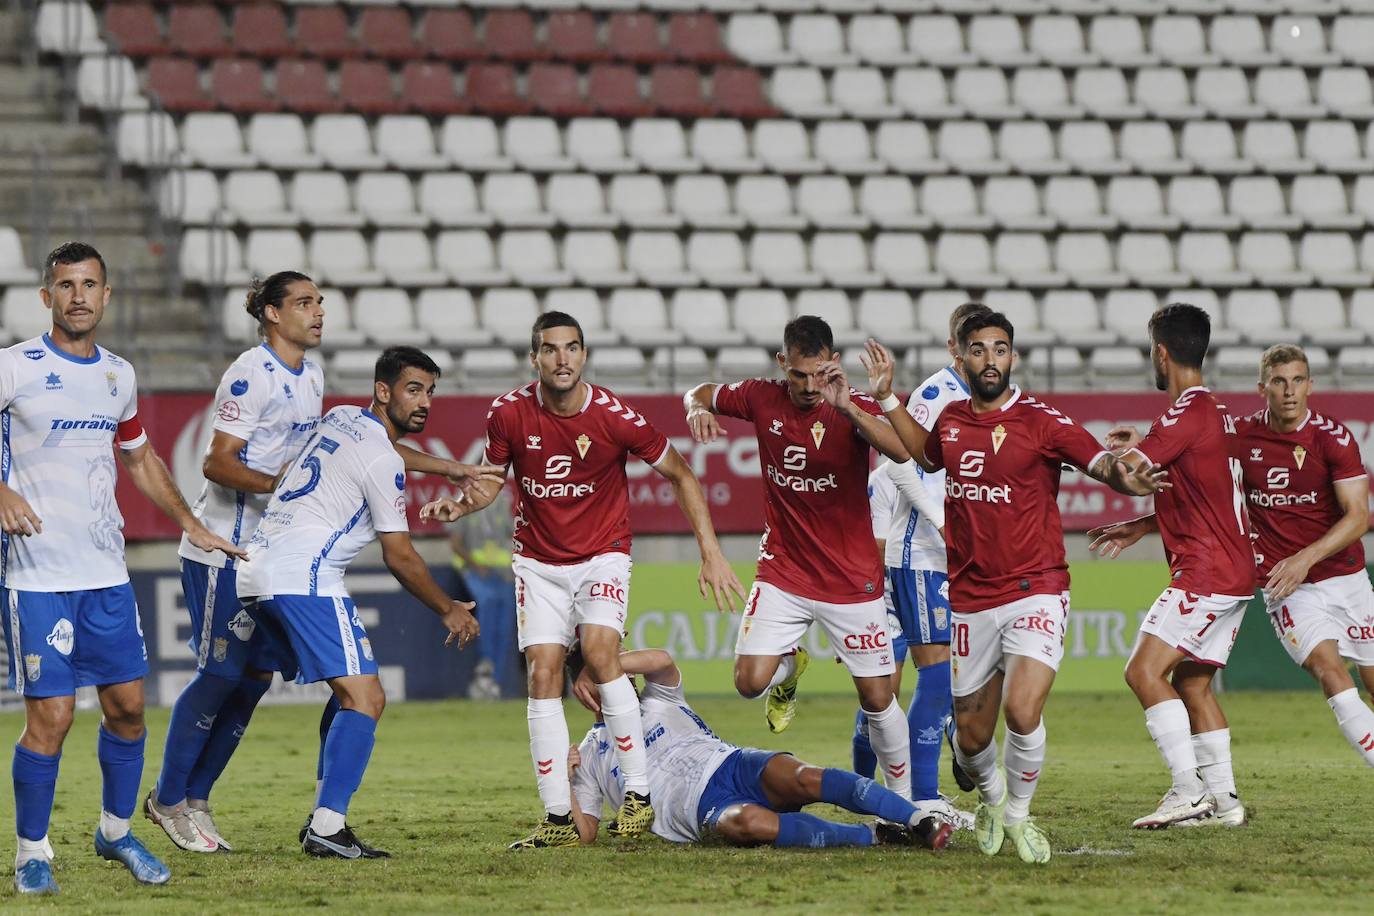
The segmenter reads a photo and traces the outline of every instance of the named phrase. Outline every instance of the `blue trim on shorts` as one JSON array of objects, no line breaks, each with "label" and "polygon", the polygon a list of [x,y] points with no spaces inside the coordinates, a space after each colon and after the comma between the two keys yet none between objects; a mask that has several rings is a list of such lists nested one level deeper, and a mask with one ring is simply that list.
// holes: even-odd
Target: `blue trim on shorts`
[{"label": "blue trim on shorts", "polygon": [[310,683],[344,676],[377,675],[379,670],[371,644],[352,598],[343,596],[274,595],[246,602],[259,625],[267,629],[271,637],[288,645],[292,663],[298,672],[297,683]]},{"label": "blue trim on shorts", "polygon": [[762,775],[768,763],[782,752],[771,751],[754,748],[739,748],[725,758],[709,779],[700,799],[697,811],[697,820],[703,829],[713,829],[722,813],[733,804],[754,804],[773,809],[762,786]]},{"label": "blue trim on shorts", "polygon": [[907,646],[942,644],[951,643],[951,613],[948,597],[948,574],[935,571],[894,568],[889,567],[888,572],[892,586],[893,604],[902,629],[903,637]]},{"label": "blue trim on shorts", "polygon": [[[146,648],[141,631],[134,592],[129,582],[104,588],[61,592],[47,592],[0,589],[4,636],[11,653],[8,686],[21,695],[39,698],[74,695],[78,687],[119,684],[144,678],[148,670]],[[16,603],[11,613],[10,600]]]}]

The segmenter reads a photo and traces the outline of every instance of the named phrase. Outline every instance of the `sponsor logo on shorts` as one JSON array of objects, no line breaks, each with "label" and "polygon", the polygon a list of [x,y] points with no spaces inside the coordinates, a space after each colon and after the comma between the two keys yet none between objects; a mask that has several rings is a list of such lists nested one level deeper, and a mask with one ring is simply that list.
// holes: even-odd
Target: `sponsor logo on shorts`
[{"label": "sponsor logo on shorts", "polygon": [[231,633],[242,641],[248,641],[255,630],[256,623],[246,610],[241,609],[229,622],[228,627]]},{"label": "sponsor logo on shorts", "polygon": [[228,642],[227,638],[217,637],[213,641],[213,657],[216,662],[224,662],[227,657]]},{"label": "sponsor logo on shorts", "polygon": [[1347,630],[1347,634],[1350,639],[1356,641],[1365,641],[1374,640],[1374,615],[1366,616],[1363,626],[1359,624],[1351,625]]},{"label": "sponsor logo on shorts", "polygon": [[589,597],[593,599],[610,600],[622,605],[627,602],[626,589],[621,579],[615,578],[608,582],[601,582],[593,583],[589,590]]},{"label": "sponsor logo on shorts", "polygon": [[845,648],[851,651],[877,651],[885,649],[890,645],[889,637],[884,627],[876,623],[871,623],[866,626],[866,632],[845,635],[842,640]]},{"label": "sponsor logo on shorts", "polygon": [[69,656],[73,650],[74,631],[72,623],[66,618],[60,618],[46,638],[46,642],[64,656]]},{"label": "sponsor logo on shorts", "polygon": [[1042,609],[1037,609],[1034,613],[1025,615],[1016,619],[1012,625],[1012,629],[1043,633],[1052,636],[1059,636],[1058,622],[1054,620],[1049,611]]},{"label": "sponsor logo on shorts", "polygon": [[25,671],[27,678],[30,682],[36,682],[41,676],[41,670],[42,656],[34,654],[27,654],[25,657]]}]

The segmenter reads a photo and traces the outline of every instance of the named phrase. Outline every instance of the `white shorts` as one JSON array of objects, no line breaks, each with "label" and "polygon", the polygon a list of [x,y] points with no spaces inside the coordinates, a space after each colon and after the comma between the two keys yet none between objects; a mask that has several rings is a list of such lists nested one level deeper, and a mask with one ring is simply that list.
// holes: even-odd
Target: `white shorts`
[{"label": "white shorts", "polygon": [[599,555],[581,563],[566,565],[548,564],[517,555],[511,560],[515,581],[519,648],[522,652],[531,645],[543,644],[572,645],[578,625],[591,624],[606,626],[624,635],[632,563],[629,555],[616,552]]},{"label": "white shorts", "polygon": [[1266,594],[1266,610],[1284,648],[1297,664],[1302,665],[1314,648],[1323,641],[1335,641],[1341,656],[1363,667],[1374,666],[1374,592],[1367,574],[1362,571],[1348,575],[1330,578],[1314,583],[1301,584],[1287,599],[1272,602]]},{"label": "white shorts", "polygon": [[1171,587],[1165,590],[1150,609],[1140,627],[1140,632],[1153,635],[1196,661],[1218,667],[1225,667],[1239,631],[1244,613],[1251,599],[1247,597],[1219,595],[1200,595]]},{"label": "white shorts", "polygon": [[1070,596],[1066,593],[1033,595],[1001,606],[978,612],[966,613],[952,612],[951,642],[952,692],[955,697],[970,695],[980,689],[999,671],[1005,671],[1007,654],[1035,659],[1057,671],[1063,655]]},{"label": "white shorts", "polygon": [[889,633],[887,612],[882,598],[844,604],[831,603],[790,594],[768,583],[755,582],[748,597],[736,644],[736,655],[783,655],[793,650],[801,641],[810,625],[816,621],[824,629],[839,658],[853,677],[875,677],[889,675],[895,671],[892,642]]}]

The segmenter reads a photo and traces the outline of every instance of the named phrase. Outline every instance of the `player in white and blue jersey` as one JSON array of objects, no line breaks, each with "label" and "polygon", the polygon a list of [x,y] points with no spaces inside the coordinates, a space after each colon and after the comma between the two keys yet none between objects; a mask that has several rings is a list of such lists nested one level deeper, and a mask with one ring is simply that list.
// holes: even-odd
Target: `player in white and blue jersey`
[{"label": "player in white and blue jersey", "polygon": [[[627,675],[644,675],[644,685],[639,695],[651,793],[656,805],[651,832],[671,842],[693,843],[714,835],[733,845],[771,845],[778,847],[872,846],[881,843],[921,844],[937,850],[946,846],[952,828],[939,816],[866,778],[845,770],[808,765],[790,754],[733,745],[717,737],[686,701],[681,674],[669,653],[658,648],[622,652],[621,664]],[[582,844],[594,842],[605,807],[618,805],[625,785],[605,724],[598,722],[569,756],[573,814]],[[878,818],[871,824],[836,823],[800,811],[803,806],[821,801]],[[576,671],[581,653],[571,653],[575,696],[593,712],[600,713],[600,696],[591,676]]]},{"label": "player in white and blue jersey", "polygon": [[97,748],[103,779],[102,808],[94,843],[98,855],[123,863],[140,883],[165,884],[171,872],[129,832],[143,769],[145,739],[143,679],[147,672],[146,647],[124,557],[123,519],[116,502],[117,456],[136,486],[185,531],[199,549],[242,556],[238,548],[200,524],[182,497],[162,460],[154,453],[138,419],[135,372],[126,361],[96,345],[95,334],[111,295],[103,259],[93,247],[74,241],[54,249],[44,261],[41,299],[52,315],[52,331],[0,351],[0,590],[11,687],[25,699],[26,725],[15,749],[12,769],[18,844],[15,884],[20,893],[55,893],[48,832],[62,747],[72,722],[77,687],[96,686],[103,714]]},{"label": "player in white and blue jersey", "polygon": [[390,347],[379,357],[374,377],[374,397],[369,409],[343,405],[328,412],[278,485],[250,541],[247,560],[239,567],[237,585],[240,600],[257,627],[288,648],[288,659],[302,683],[327,681],[341,706],[329,725],[323,748],[323,773],[313,814],[302,841],[304,851],[315,856],[353,859],[388,855],[360,842],[344,820],[350,800],[362,781],[385,700],[373,648],[342,578],[349,563],[371,540],[380,540],[384,562],[403,587],[437,613],[460,649],[479,634],[472,603],[451,600],[437,584],[410,541],[406,513],[404,460],[394,446],[402,434],[423,431],[439,369],[429,357],[414,347]]},{"label": "player in white and blue jersey", "polygon": [[[918,680],[908,712],[913,798],[937,798],[940,748],[952,709],[950,657],[950,615],[944,530],[944,471],[926,472],[914,461],[887,463],[874,472],[874,479],[887,476],[896,490],[885,540],[884,560],[894,608],[902,630],[902,639],[916,667]],[[931,430],[946,404],[969,398],[967,382],[957,358],[913,391],[906,409],[921,427]],[[951,355],[956,356],[957,327],[967,316],[988,310],[979,303],[963,303],[951,313],[948,345]],[[861,749],[866,726],[860,709],[855,731],[856,762],[862,762]],[[960,788],[971,789],[964,781],[959,771]]]}]

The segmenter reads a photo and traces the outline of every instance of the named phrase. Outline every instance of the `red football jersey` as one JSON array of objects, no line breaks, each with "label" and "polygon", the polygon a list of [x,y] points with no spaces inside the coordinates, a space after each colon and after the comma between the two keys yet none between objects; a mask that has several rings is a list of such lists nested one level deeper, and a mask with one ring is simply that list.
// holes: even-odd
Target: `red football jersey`
[{"label": "red football jersey", "polygon": [[630,553],[629,498],[625,466],[628,453],[656,466],[668,453],[671,443],[645,417],[604,388],[587,384],[587,398],[580,412],[570,417],[558,416],[543,406],[538,382],[532,382],[494,400],[487,416],[485,463],[501,466],[512,465],[517,482],[513,552],[549,564],[574,564],[608,552]]},{"label": "red football jersey", "polygon": [[1184,391],[1172,407],[1156,420],[1136,449],[1152,463],[1166,467],[1171,488],[1155,493],[1156,517],[1172,574],[1172,586],[1200,595],[1251,596],[1256,583],[1248,516],[1242,496],[1235,421],[1207,388],[1199,386]]},{"label": "red football jersey", "polygon": [[[1281,433],[1271,429],[1267,409],[1237,421],[1244,490],[1256,540],[1255,559],[1262,580],[1266,581],[1274,565],[1320,539],[1344,514],[1335,496],[1334,484],[1367,477],[1358,444],[1344,425],[1311,411],[1293,432]],[[1358,540],[1310,568],[1306,583],[1365,570],[1365,552]]]},{"label": "red football jersey", "polygon": [[[833,603],[856,603],[883,595],[883,568],[872,533],[867,491],[871,447],[844,415],[824,401],[806,412],[793,405],[783,380],[752,379],[716,387],[713,408],[719,414],[753,422],[766,486],[766,519],[757,568],[756,578],[796,596]],[[850,399],[868,413],[882,417],[883,412],[872,398],[851,388]]]},{"label": "red football jersey", "polygon": [[1014,388],[1012,398],[999,409],[978,413],[968,399],[946,405],[925,445],[925,456],[932,465],[946,469],[946,528],[951,610],[962,613],[985,611],[1034,595],[1058,595],[1070,586],[1057,499],[1063,462],[1086,470],[1105,452],[1100,443],[1061,411]]}]

